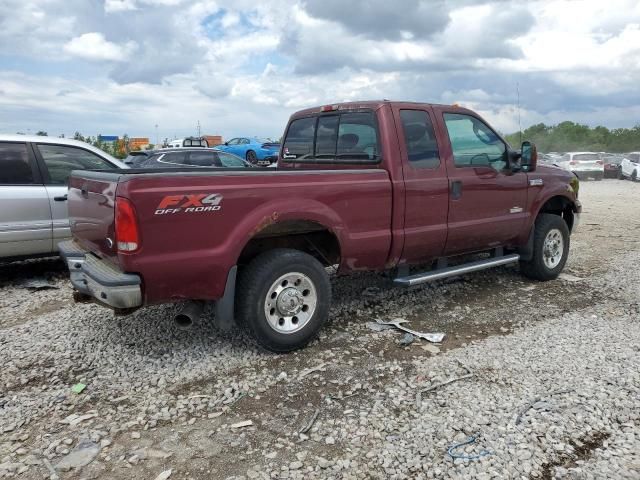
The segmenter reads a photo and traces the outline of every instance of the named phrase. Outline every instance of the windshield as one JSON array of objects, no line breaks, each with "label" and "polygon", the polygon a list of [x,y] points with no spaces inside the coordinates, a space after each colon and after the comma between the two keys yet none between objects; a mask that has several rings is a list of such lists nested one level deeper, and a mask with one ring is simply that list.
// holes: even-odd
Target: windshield
[{"label": "windshield", "polygon": [[595,161],[600,160],[599,156],[596,154],[578,154],[573,156],[574,161],[575,160],[582,161]]}]

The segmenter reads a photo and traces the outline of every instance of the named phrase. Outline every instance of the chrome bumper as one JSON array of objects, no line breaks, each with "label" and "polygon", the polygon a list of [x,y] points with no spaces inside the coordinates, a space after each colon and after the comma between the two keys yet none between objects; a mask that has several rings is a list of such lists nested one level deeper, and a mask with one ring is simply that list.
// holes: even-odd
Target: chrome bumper
[{"label": "chrome bumper", "polygon": [[69,268],[72,285],[78,292],[92,297],[100,303],[116,309],[136,308],[142,305],[141,279],[138,275],[121,272],[105,261],[84,250],[72,240],[63,242],[58,245],[60,253]]}]

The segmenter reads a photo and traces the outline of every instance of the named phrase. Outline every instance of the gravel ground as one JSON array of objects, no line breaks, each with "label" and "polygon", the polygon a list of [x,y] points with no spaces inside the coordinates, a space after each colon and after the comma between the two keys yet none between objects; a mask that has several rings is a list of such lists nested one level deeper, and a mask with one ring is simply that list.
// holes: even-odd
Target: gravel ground
[{"label": "gravel ground", "polygon": [[[187,331],[176,329],[171,320],[175,307],[152,307],[122,318],[94,305],[74,304],[63,264],[48,259],[0,266],[0,477],[83,479],[157,478],[163,471],[170,479],[251,478],[576,478],[640,478],[640,250],[638,246],[640,185],[626,181],[583,182],[580,195],[585,209],[580,230],[572,238],[572,253],[563,278],[542,284],[526,280],[513,267],[481,272],[409,290],[394,289],[385,276],[369,274],[334,279],[335,302],[331,321],[318,340],[303,351],[281,357],[258,350],[238,332],[222,335],[207,321]],[[368,321],[405,317],[417,331],[444,331],[448,337],[439,348],[419,340],[405,347],[397,330],[372,331]],[[30,291],[24,282],[35,277],[47,279],[56,289]],[[78,382],[87,386],[80,394],[71,390]]]}]

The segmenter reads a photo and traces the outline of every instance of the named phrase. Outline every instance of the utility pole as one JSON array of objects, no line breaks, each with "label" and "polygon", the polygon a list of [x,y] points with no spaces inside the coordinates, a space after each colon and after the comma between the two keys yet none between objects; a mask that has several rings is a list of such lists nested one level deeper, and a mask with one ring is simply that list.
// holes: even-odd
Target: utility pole
[{"label": "utility pole", "polygon": [[197,126],[197,137],[201,137],[201,127],[200,122],[198,119]]},{"label": "utility pole", "polygon": [[157,147],[159,143],[158,128],[158,124],[155,124],[156,141],[155,145],[157,149]]}]

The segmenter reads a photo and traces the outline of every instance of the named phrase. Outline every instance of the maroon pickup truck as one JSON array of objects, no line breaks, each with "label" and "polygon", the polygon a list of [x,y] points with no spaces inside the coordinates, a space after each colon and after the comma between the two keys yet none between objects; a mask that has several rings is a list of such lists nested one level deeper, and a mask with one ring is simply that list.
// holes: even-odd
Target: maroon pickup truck
[{"label": "maroon pickup truck", "polygon": [[520,152],[513,150],[477,113],[461,107],[404,102],[372,101],[329,105],[294,113],[286,128],[276,169],[228,169],[76,171],[70,179],[68,198],[73,240],[59,245],[70,270],[77,301],[92,300],[125,314],[147,304],[189,301],[176,321],[186,324],[201,313],[204,302],[215,301],[215,321],[226,330],[236,321],[264,348],[283,353],[306,345],[317,333],[329,315],[332,288],[327,271],[330,266],[342,273],[366,270],[394,270],[396,285],[408,286],[496,266],[519,262],[522,274],[544,281],[557,277],[568,258],[570,234],[579,219],[578,180],[572,173],[557,168],[537,165],[536,147],[525,141]]}]

